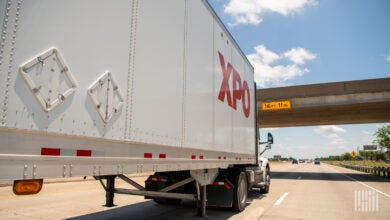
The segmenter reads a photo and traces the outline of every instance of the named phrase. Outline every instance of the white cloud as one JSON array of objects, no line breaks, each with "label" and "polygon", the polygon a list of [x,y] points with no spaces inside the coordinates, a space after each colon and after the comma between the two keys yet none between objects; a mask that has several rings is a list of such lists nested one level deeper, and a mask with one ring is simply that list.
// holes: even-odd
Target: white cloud
[{"label": "white cloud", "polygon": [[361,138],[361,143],[365,144],[369,144],[373,143],[374,136],[374,132],[370,132],[370,131],[363,130],[362,132],[361,130],[360,140]]},{"label": "white cloud", "polygon": [[289,59],[296,64],[303,65],[306,61],[307,60],[312,60],[316,58],[316,55],[307,50],[303,48],[292,48],[292,49],[288,51],[283,54],[285,57]]},{"label": "white cloud", "polygon": [[325,125],[323,126],[319,126],[315,129],[314,130],[315,132],[319,134],[330,133],[334,133],[339,134],[346,133],[346,130],[342,128],[335,125]]},{"label": "white cloud", "polygon": [[234,21],[230,25],[234,26],[239,24],[243,24],[258,25],[262,22],[262,18],[265,13],[276,13],[280,14],[284,16],[288,16],[299,12],[306,6],[315,5],[318,3],[314,0],[230,0],[228,4],[224,8],[224,12],[231,15]]},{"label": "white cloud", "polygon": [[[316,58],[316,55],[307,50],[303,48],[293,48],[283,53],[279,54],[269,50],[263,45],[259,45],[254,48],[255,49],[255,53],[247,55],[255,70],[255,80],[258,86],[263,87],[268,87],[272,85],[277,86],[281,86],[287,81],[295,78],[309,72],[308,69],[301,66],[307,61],[305,60],[311,60]],[[284,65],[273,64],[278,61],[284,62]]]},{"label": "white cloud", "polygon": [[234,20],[235,20],[234,23],[230,23],[231,27],[232,26],[239,24],[251,24],[256,25],[261,24],[262,20],[259,15],[261,12],[261,7],[258,7],[257,3],[259,3],[257,1],[249,0],[231,0],[226,6],[225,4],[224,12],[232,15]]},{"label": "white cloud", "polygon": [[340,127],[333,125],[328,125],[324,126],[319,126],[315,129],[313,130],[318,134],[330,140],[330,144],[335,145],[342,145],[347,143],[341,136],[341,134],[343,134],[347,132],[346,130]]},{"label": "white cloud", "polygon": [[264,45],[259,45],[254,48],[257,55],[252,58],[255,59],[259,62],[263,63],[266,65],[268,65],[274,62],[275,61],[279,60],[281,57],[277,54],[269,50],[268,51]]},{"label": "white cloud", "polygon": [[390,53],[386,58],[387,61],[390,61]]}]

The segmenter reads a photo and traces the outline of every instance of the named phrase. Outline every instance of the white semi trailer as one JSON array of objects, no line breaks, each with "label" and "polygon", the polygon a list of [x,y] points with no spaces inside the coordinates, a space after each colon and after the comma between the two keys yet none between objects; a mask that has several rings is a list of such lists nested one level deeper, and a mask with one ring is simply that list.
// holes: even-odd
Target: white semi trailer
[{"label": "white semi trailer", "polygon": [[[178,203],[182,199],[198,200],[199,214],[204,216],[206,206],[228,206],[240,211],[244,209],[248,190],[256,186],[267,194],[270,184],[270,171],[268,161],[259,156],[256,99],[253,67],[206,0],[115,0],[39,0],[33,1],[11,0],[0,0],[1,41],[0,55],[0,179],[14,179],[14,193],[19,194],[38,193],[44,178],[84,176],[93,176],[101,182],[106,192],[106,206],[112,206],[115,193],[139,195],[154,199],[158,203]],[[155,173],[146,179],[144,187],[125,176],[129,173]],[[119,189],[114,186],[116,177],[125,180],[137,189]],[[273,142],[270,134],[267,147]]]}]

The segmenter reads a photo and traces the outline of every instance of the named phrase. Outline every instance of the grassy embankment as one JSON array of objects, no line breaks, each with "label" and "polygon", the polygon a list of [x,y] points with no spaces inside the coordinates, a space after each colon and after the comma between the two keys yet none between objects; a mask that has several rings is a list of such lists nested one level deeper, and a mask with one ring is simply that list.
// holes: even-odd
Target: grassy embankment
[{"label": "grassy embankment", "polygon": [[384,167],[389,168],[390,166],[390,164],[388,163],[383,162],[369,161],[356,161],[350,160],[352,161],[323,161],[323,162],[334,165],[339,166],[341,166],[341,164],[345,164],[358,165],[374,167]]}]

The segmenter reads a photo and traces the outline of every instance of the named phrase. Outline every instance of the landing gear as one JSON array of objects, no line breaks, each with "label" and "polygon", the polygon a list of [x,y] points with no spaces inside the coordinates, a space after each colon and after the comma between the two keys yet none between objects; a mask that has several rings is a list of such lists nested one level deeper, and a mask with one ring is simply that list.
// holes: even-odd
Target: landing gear
[{"label": "landing gear", "polygon": [[[97,180],[99,180],[104,189],[106,193],[106,202],[104,206],[108,207],[112,207],[115,206],[114,203],[115,184],[115,180],[116,176],[111,175],[109,176],[95,176],[94,178]],[[103,180],[106,179],[106,184],[103,183]]]},{"label": "landing gear", "polygon": [[207,196],[206,191],[206,186],[199,186],[199,197],[197,203],[197,215],[200,217],[205,217],[206,213]]}]

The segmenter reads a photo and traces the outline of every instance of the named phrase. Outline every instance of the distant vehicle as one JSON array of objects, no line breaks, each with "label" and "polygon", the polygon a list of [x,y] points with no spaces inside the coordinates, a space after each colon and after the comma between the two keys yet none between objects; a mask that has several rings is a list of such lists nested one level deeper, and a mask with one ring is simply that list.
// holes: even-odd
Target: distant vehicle
[{"label": "distant vehicle", "polygon": [[292,164],[298,164],[298,160],[294,159],[292,160]]},{"label": "distant vehicle", "polygon": [[320,165],[320,160],[319,159],[315,159],[314,162],[315,163],[313,164]]},{"label": "distant vehicle", "polygon": [[312,161],[308,159],[307,161],[306,159],[306,163],[311,163]]},{"label": "distant vehicle", "polygon": [[305,163],[305,160],[303,159],[299,159],[299,163]]}]

